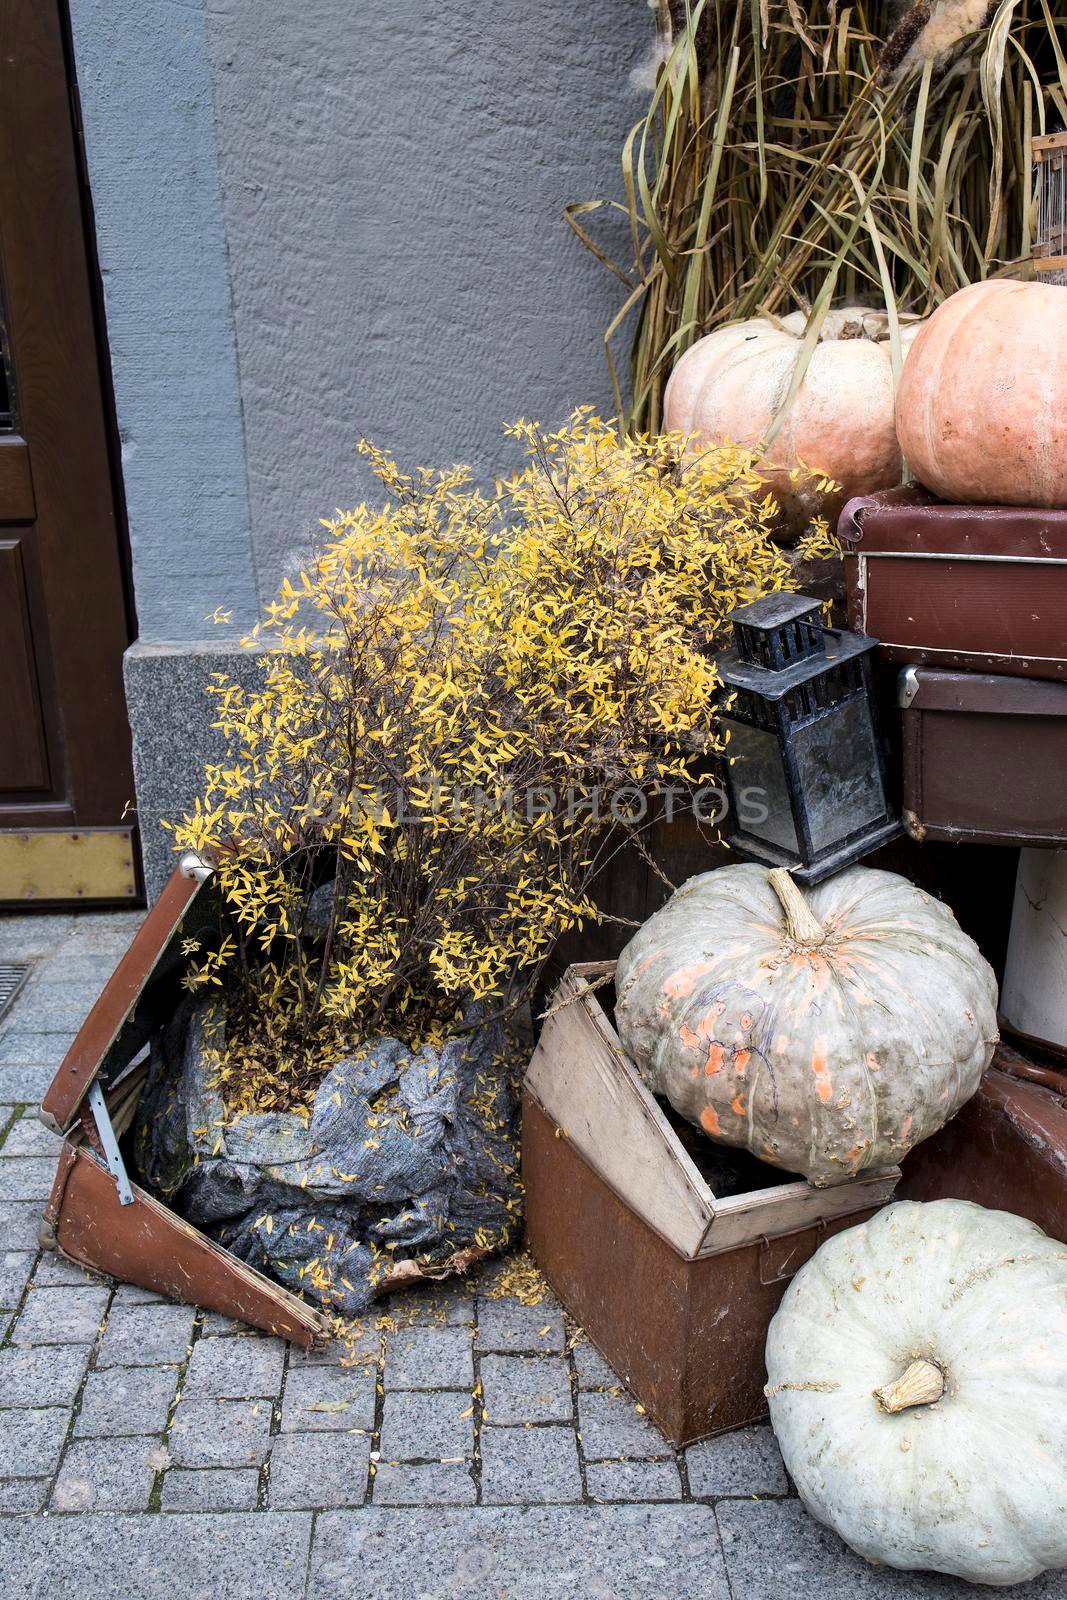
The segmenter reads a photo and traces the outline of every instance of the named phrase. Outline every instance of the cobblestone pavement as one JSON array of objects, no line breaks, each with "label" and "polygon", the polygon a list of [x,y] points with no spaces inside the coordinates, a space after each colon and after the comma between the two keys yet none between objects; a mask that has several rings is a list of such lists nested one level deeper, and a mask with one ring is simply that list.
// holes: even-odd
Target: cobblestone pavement
[{"label": "cobblestone pavement", "polygon": [[[608,1365],[549,1301],[534,1307],[491,1296],[492,1271],[476,1282],[398,1296],[352,1348],[309,1355],[199,1311],[97,1279],[37,1246],[36,1223],[54,1173],[57,1143],[32,1114],[84,1015],[137,926],[136,914],[85,914],[0,919],[0,961],[32,958],[33,972],[0,1030],[0,1553],[4,1600],[73,1593],[130,1600],[219,1596],[227,1600],[435,1600],[474,1594],[518,1600],[579,1596],[624,1600],[850,1600],[854,1596],[961,1597],[989,1593],[951,1580],[872,1569],[809,1519],[793,1494],[768,1427],[754,1427],[675,1453],[621,1387]],[[1067,1594],[1063,1577],[1047,1577],[1011,1593],[1035,1600]]]}]

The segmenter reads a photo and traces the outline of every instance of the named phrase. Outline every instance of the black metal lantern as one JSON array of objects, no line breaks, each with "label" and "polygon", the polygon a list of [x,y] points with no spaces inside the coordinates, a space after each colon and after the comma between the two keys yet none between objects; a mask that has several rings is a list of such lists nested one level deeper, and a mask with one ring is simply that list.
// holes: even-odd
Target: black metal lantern
[{"label": "black metal lantern", "polygon": [[878,641],[818,624],[819,602],[800,595],[774,593],[731,613],[736,645],[719,659],[720,677],[733,692],[724,721],[729,731],[727,785],[736,828],[729,841],[740,855],[771,865],[789,867],[801,882],[815,883],[862,857],[902,830],[888,798],[884,760],[872,689],[870,657]]}]

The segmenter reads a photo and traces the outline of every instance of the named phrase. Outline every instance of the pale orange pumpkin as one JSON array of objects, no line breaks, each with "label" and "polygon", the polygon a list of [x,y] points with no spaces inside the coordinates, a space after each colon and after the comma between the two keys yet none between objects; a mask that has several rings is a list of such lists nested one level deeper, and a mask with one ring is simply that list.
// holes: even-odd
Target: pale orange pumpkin
[{"label": "pale orange pumpkin", "polygon": [[[814,514],[835,518],[846,498],[895,486],[902,480],[902,462],[894,425],[894,378],[886,315],[848,306],[828,313],[802,382],[769,446],[764,443],[788,393],[806,324],[798,312],[774,322],[762,317],[720,328],[696,342],[680,359],[669,378],[664,401],[664,425],[711,447],[726,441],[757,453],[763,477],[781,506],[784,528],[797,534]],[[840,493],[820,491],[814,479],[791,482],[790,473],[800,465],[837,482]],[[901,327],[901,346],[906,353],[921,324],[911,321]]]},{"label": "pale orange pumpkin", "polygon": [[927,487],[946,500],[968,503],[1067,507],[1067,286],[995,279],[963,288],[944,302],[928,320],[913,345],[901,377],[896,408],[898,443],[913,473]]}]

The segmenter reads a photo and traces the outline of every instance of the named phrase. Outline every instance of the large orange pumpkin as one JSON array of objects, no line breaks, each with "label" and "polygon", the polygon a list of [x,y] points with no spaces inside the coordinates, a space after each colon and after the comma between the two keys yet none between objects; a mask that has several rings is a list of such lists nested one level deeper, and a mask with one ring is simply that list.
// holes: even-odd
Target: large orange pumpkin
[{"label": "large orange pumpkin", "polygon": [[[898,485],[903,468],[894,426],[894,379],[886,316],[860,307],[845,307],[828,312],[799,389],[769,447],[764,442],[787,395],[805,328],[805,318],[796,312],[776,322],[760,317],[720,328],[696,342],[680,359],[669,378],[664,401],[664,425],[712,446],[726,441],[758,453],[767,486],[779,501],[786,530],[797,533],[815,513],[834,519],[845,499]],[[790,472],[801,465],[834,480],[843,492],[831,495],[819,490],[814,480],[791,483]],[[920,325],[913,322],[901,327],[901,342],[906,352]]]},{"label": "large orange pumpkin", "polygon": [[1067,287],[1009,280],[994,280],[965,287],[945,301],[926,323],[914,343],[901,377],[896,412],[899,445],[916,478],[944,499],[967,503],[1067,507]]}]

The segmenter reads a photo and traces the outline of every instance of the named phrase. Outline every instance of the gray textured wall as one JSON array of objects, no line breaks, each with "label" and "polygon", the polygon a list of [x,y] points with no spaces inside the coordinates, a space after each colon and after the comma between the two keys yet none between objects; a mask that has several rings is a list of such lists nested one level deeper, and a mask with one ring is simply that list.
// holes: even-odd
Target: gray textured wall
[{"label": "gray textured wall", "polygon": [[256,605],[233,318],[216,155],[214,120],[203,0],[69,0],[108,327],[141,637],[149,639],[189,639],[211,630],[205,616],[220,604],[246,619]]},{"label": "gray textured wall", "polygon": [[513,460],[499,426],[521,414],[556,423],[579,401],[611,406],[600,337],[619,302],[620,285],[582,249],[561,218],[566,201],[620,192],[619,146],[647,100],[629,76],[649,56],[654,24],[645,0],[492,0],[479,7],[453,0],[396,0],[376,5],[321,0],[70,0],[123,453],[141,637],[126,663],[140,816],[150,887],[157,890],[172,857],[156,819],[188,805],[213,738],[202,682],[218,665],[242,664],[204,619],[218,604],[234,612],[234,629],[246,626],[286,570],[304,559],[320,516],[375,492],[354,446],[364,432],[411,465],[469,460],[491,477]]},{"label": "gray textured wall", "polygon": [[520,414],[557,421],[578,401],[610,402],[600,336],[619,302],[620,285],[583,251],[561,217],[565,202],[620,190],[618,148],[647,98],[628,78],[649,48],[654,28],[646,0],[434,0],[347,5],[334,0],[207,0],[221,177],[233,280],[253,527],[261,600],[287,566],[301,558],[318,517],[373,491],[354,445],[363,432],[413,464],[470,460],[493,474],[510,459],[499,429]]},{"label": "gray textured wall", "polygon": [[521,413],[556,422],[578,401],[610,404],[600,334],[619,302],[619,285],[580,246],[561,218],[566,201],[620,191],[618,148],[646,99],[629,78],[649,52],[654,27],[646,0],[494,0],[478,7],[458,0],[392,0],[387,4],[276,0],[70,0],[123,452],[141,638],[195,640],[217,604],[245,625],[285,571],[303,559],[319,516],[374,489],[354,447],[364,432],[412,464],[470,459],[490,477],[511,460],[499,427]]}]

